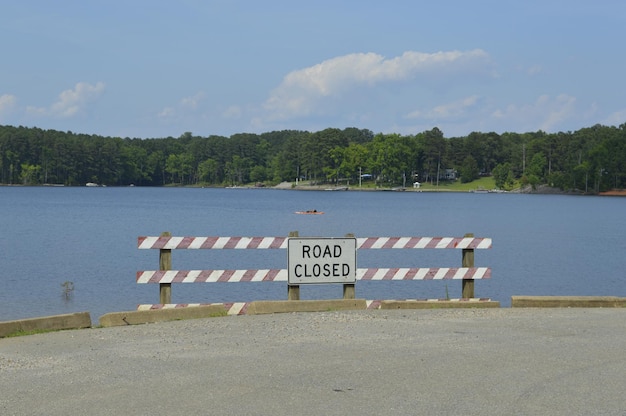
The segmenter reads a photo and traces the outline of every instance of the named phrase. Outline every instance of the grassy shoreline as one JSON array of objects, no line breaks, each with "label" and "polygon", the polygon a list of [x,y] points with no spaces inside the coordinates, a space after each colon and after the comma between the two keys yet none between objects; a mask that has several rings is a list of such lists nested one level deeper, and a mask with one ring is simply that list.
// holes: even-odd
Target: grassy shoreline
[{"label": "grassy shoreline", "polygon": [[377,186],[373,181],[362,182],[360,187],[358,183],[345,185],[343,184],[338,186],[331,184],[313,185],[308,181],[301,181],[298,185],[286,183],[280,184],[274,188],[301,190],[318,190],[333,189],[337,187],[348,187],[350,191],[393,191],[400,190],[414,192],[470,192],[478,190],[492,190],[496,188],[495,181],[492,177],[486,177],[467,183],[443,181],[439,183],[422,183],[419,188],[415,188],[412,184],[404,188],[400,186]]}]

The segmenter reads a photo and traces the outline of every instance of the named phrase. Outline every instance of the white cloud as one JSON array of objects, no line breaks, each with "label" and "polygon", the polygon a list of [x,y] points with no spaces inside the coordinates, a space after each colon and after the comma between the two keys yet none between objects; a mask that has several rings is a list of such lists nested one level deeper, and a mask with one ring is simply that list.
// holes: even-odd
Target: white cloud
[{"label": "white cloud", "polygon": [[492,113],[492,117],[512,127],[513,130],[524,131],[531,131],[539,129],[546,131],[552,131],[556,128],[564,121],[575,116],[575,112],[576,98],[565,94],[561,94],[555,97],[551,97],[547,95],[541,95],[533,104],[519,105],[510,105],[504,109],[498,109]]},{"label": "white cloud", "polygon": [[206,96],[204,92],[199,92],[194,95],[186,97],[181,98],[177,104],[173,106],[169,106],[165,107],[157,114],[158,118],[163,119],[172,119],[184,117],[190,113],[194,113],[197,109]]},{"label": "white cloud", "polygon": [[419,75],[428,76],[440,76],[454,72],[486,71],[489,57],[485,51],[477,49],[469,51],[455,51],[431,53],[408,51],[397,57],[389,59],[374,53],[356,53],[330,59],[310,67],[294,71],[286,75],[282,82],[271,94],[264,106],[271,114],[272,119],[286,119],[291,117],[308,115],[323,106],[324,98],[341,95],[358,87],[370,87],[382,83],[408,81]]},{"label": "white cloud", "polygon": [[104,90],[106,84],[99,82],[94,85],[84,82],[80,82],[75,85],[74,89],[69,89],[60,93],[58,100],[49,107],[27,107],[27,111],[31,113],[62,118],[66,118],[74,116],[84,109],[89,102],[91,102],[100,96]]},{"label": "white cloud", "polygon": [[205,94],[203,92],[199,92],[193,96],[182,98],[180,102],[180,105],[182,108],[194,110],[197,109],[199,103],[205,98]]},{"label": "white cloud", "polygon": [[426,111],[417,110],[410,113],[405,117],[409,119],[423,119],[437,121],[453,118],[458,118],[466,115],[469,110],[477,105],[480,99],[479,95],[473,95],[468,97],[445,104],[436,106]]},{"label": "white cloud", "polygon": [[171,107],[166,107],[158,113],[158,117],[161,118],[169,118],[174,116],[175,114],[175,109]]},{"label": "white cloud", "polygon": [[232,119],[239,119],[242,115],[242,111],[241,107],[233,105],[233,106],[228,107],[225,111],[222,112],[222,116],[223,118]]},{"label": "white cloud", "polygon": [[8,113],[14,108],[17,101],[16,97],[12,95],[6,94],[0,96],[0,117],[4,116],[2,115]]},{"label": "white cloud", "polygon": [[532,76],[540,74],[543,70],[543,68],[539,65],[534,65],[530,67],[526,70],[526,71],[528,75]]},{"label": "white cloud", "polygon": [[623,109],[612,113],[604,120],[603,120],[601,124],[606,125],[615,126],[619,126],[622,124],[626,123],[626,109]]}]

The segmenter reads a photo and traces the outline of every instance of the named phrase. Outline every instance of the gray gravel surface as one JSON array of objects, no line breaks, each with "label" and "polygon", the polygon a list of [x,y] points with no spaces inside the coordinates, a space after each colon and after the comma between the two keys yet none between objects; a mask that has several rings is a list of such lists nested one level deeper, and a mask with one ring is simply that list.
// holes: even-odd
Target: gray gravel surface
[{"label": "gray gravel surface", "polygon": [[286,314],[228,317],[111,328],[97,328],[0,339],[0,415],[376,415],[626,415],[626,309],[475,309],[427,311],[421,310],[366,311]]}]

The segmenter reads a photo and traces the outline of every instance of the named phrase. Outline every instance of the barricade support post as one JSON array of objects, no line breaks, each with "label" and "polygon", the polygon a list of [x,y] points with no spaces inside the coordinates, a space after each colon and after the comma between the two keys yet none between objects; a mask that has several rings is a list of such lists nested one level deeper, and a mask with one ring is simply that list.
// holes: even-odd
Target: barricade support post
[{"label": "barricade support post", "polygon": [[[474,279],[463,279],[462,282],[462,298],[474,298]],[[474,266],[474,248],[470,249],[462,249],[462,267],[473,268]],[[474,233],[468,233],[463,236],[469,238],[474,237]]]},{"label": "barricade support post", "polygon": [[[297,285],[288,284],[288,300],[300,300],[300,287],[301,286]],[[298,237],[300,232],[296,231],[291,231],[288,236],[291,238],[294,237]]]},{"label": "barricade support post", "polygon": [[[171,249],[160,249],[159,258],[159,270],[172,270],[172,253]],[[171,283],[160,283],[160,300],[161,304],[167,304],[171,303]],[[170,237],[172,233],[168,232],[161,233],[161,237]]]},{"label": "barricade support post", "polygon": [[[355,283],[344,283],[343,286],[343,299],[355,299],[356,295],[355,287]],[[353,238],[356,236],[352,233],[349,233],[344,236],[347,238]]]}]

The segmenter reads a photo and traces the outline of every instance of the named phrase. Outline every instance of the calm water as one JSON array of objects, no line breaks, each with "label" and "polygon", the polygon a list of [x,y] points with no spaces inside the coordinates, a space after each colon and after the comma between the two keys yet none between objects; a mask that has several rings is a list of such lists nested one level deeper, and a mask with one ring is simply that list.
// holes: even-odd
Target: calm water
[{"label": "calm water", "polygon": [[[138,303],[158,303],[158,285],[136,285],[135,271],[158,269],[158,250],[137,250],[136,237],[170,231],[174,235],[213,236],[284,236],[297,229],[301,236],[339,237],[351,232],[358,236],[462,236],[466,233],[493,238],[493,249],[476,251],[475,265],[493,267],[493,279],[476,282],[476,296],[495,299],[508,307],[511,295],[603,295],[626,296],[626,198],[499,194],[464,194],[396,192],[300,192],[275,190],[135,188],[40,188],[0,187],[0,321],[89,310],[95,323],[103,313],[135,309]],[[183,269],[286,268],[286,250],[182,250],[173,252],[173,268]],[[286,283],[173,284],[173,303],[286,299]],[[461,253],[456,250],[370,250],[358,252],[358,267],[460,267]],[[440,282],[357,282],[357,298],[373,299],[438,298],[460,296],[460,281]],[[302,299],[341,298],[341,285],[301,287]],[[72,298],[64,297],[62,283],[70,280],[75,286]],[[325,211],[325,215],[295,215],[294,211],[311,209]]]}]

